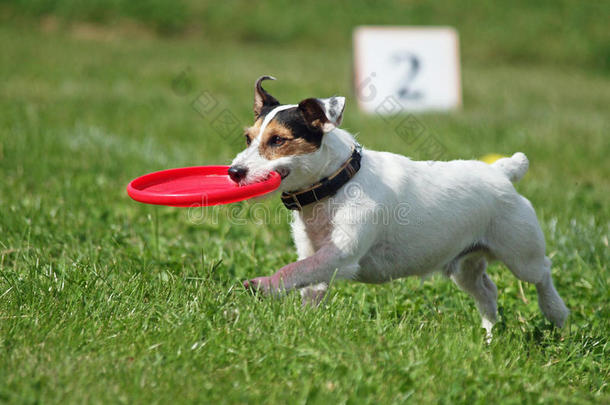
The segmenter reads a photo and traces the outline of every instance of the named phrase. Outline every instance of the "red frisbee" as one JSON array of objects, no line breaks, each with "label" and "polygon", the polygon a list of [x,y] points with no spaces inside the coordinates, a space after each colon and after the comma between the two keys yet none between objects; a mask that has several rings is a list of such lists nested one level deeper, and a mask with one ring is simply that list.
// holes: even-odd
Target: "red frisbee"
[{"label": "red frisbee", "polygon": [[280,186],[281,178],[277,172],[271,172],[269,177],[261,182],[240,186],[229,178],[228,173],[229,166],[197,166],[165,170],[151,173],[132,180],[127,187],[127,193],[133,199],[142,203],[180,207],[186,207],[207,206],[231,203],[262,195],[275,190]]}]

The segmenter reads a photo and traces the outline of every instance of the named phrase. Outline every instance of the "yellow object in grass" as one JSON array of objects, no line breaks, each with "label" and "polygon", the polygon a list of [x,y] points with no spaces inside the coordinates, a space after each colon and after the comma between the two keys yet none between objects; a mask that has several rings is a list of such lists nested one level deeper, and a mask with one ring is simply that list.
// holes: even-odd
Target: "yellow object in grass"
[{"label": "yellow object in grass", "polygon": [[487,154],[480,158],[480,160],[488,164],[491,164],[500,159],[506,157],[506,156],[500,154],[494,153],[489,153],[491,154]]}]

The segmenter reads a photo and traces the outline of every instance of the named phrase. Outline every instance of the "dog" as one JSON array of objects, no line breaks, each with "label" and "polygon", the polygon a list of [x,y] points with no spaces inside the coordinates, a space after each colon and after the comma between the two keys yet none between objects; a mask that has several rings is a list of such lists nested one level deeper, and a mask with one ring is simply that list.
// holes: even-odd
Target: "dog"
[{"label": "dog", "polygon": [[347,279],[370,283],[380,283],[411,275],[424,276],[440,270],[453,280],[458,287],[473,297],[482,317],[482,325],[490,339],[493,324],[497,321],[497,288],[486,272],[488,261],[502,261],[518,279],[536,285],[539,306],[545,317],[558,327],[563,327],[569,311],[553,285],[550,260],[545,254],[545,239],[531,203],[512,186],[525,175],[530,162],[522,152],[490,164],[472,160],[436,161],[415,161],[401,155],[361,148],[354,136],[340,128],[345,105],[345,97],[307,98],[297,104],[283,105],[262,88],[261,82],[274,77],[262,76],[254,84],[254,124],[245,130],[246,148],[235,157],[229,169],[231,179],[241,185],[262,181],[273,171],[281,175],[282,202],[293,211],[292,233],[299,260],[283,267],[273,275],[255,278],[244,282],[244,287],[274,296],[298,288],[305,302],[320,303],[332,279]]}]

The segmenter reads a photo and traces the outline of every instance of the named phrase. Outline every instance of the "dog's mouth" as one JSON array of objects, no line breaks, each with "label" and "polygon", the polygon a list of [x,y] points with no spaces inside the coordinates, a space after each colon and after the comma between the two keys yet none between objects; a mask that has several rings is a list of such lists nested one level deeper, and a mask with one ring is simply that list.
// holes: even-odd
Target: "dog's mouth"
[{"label": "dog's mouth", "polygon": [[281,167],[275,170],[278,174],[280,174],[281,179],[284,180],[290,173],[290,169],[289,169],[285,167]]},{"label": "dog's mouth", "polygon": [[[265,181],[265,180],[269,178],[269,173],[266,174],[268,175],[259,176],[255,176],[257,177],[246,179],[248,178],[241,179],[236,183],[240,186],[245,186],[259,182]],[[283,180],[290,174],[290,169],[289,169],[285,167],[281,167],[273,170],[273,171],[277,172],[280,176],[282,181]]]}]

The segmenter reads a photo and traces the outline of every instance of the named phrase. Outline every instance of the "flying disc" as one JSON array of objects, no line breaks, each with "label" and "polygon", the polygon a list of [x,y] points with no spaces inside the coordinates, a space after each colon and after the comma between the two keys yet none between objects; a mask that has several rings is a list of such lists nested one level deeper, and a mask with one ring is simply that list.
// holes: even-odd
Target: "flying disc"
[{"label": "flying disc", "polygon": [[127,193],[133,199],[139,202],[158,205],[165,205],[177,207],[186,207],[207,206],[237,202],[265,194],[275,190],[280,186],[281,178],[277,172],[271,172],[268,178],[260,182],[240,186],[228,177],[229,166],[197,166],[193,167],[178,168],[160,171],[147,174],[132,180],[127,187]]},{"label": "flying disc", "polygon": [[506,157],[506,156],[500,154],[494,153],[490,153],[480,158],[480,160],[486,163],[491,164],[500,159]]}]

